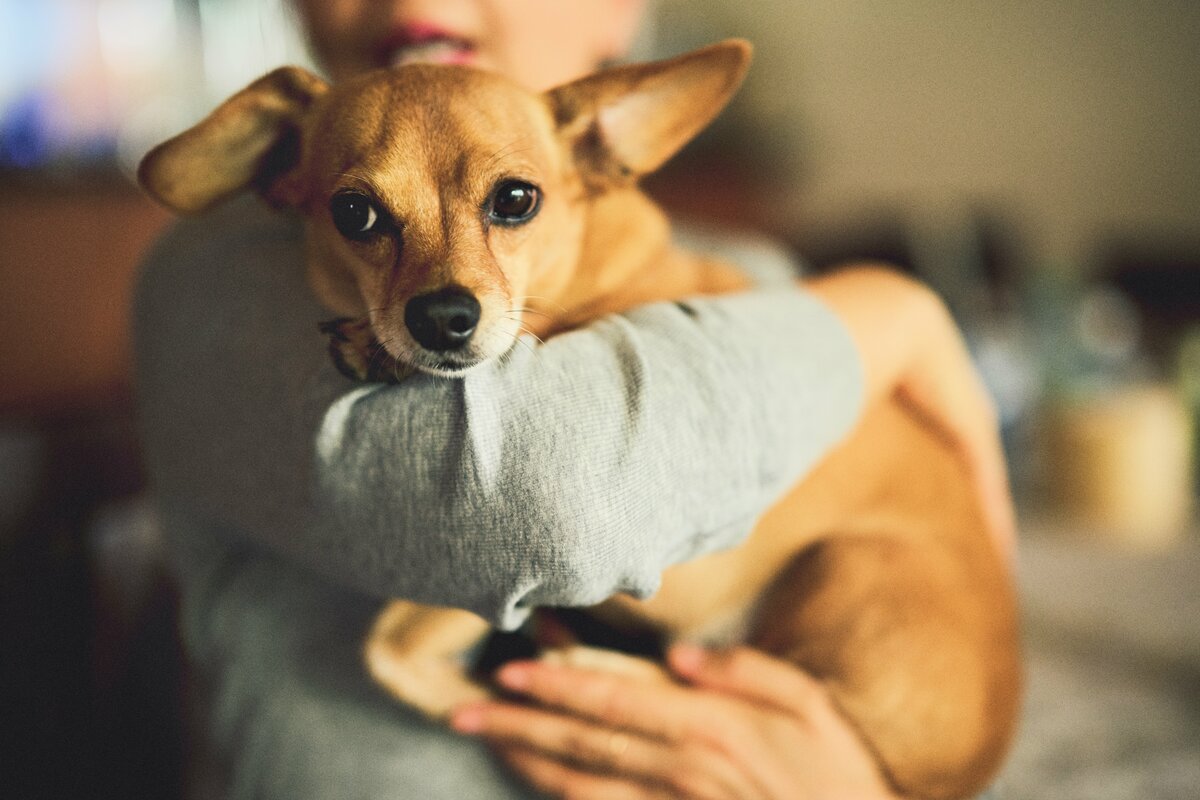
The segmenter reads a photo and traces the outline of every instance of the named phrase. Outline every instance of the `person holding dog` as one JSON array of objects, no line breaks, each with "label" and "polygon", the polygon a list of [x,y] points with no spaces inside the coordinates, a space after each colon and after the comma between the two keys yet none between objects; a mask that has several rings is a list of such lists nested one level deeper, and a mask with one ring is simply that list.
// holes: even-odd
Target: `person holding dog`
[{"label": "person holding dog", "polygon": [[[420,526],[422,504],[454,502],[458,494],[428,457],[504,428],[507,446],[528,448],[533,458],[518,478],[550,485],[545,505],[568,507],[561,518],[476,519],[477,526],[512,526],[483,538],[536,571],[551,543],[526,534],[572,523],[619,546],[665,533],[637,527],[653,517],[622,514],[632,486],[656,502],[682,504],[679,485],[732,483],[740,506],[761,513],[776,487],[739,483],[685,431],[624,431],[621,404],[604,409],[596,429],[663,438],[663,464],[632,464],[620,483],[592,487],[583,504],[556,503],[555,478],[567,485],[568,464],[537,460],[539,441],[573,433],[538,429],[538,416],[524,414],[518,441],[503,420],[464,416],[440,431],[421,428],[417,407],[384,409],[358,442],[326,439],[324,421],[356,412],[329,366],[320,374],[293,352],[310,306],[261,287],[254,275],[300,263],[299,239],[275,220],[244,208],[177,232],[153,256],[138,297],[138,366],[148,454],[182,579],[184,637],[209,696],[203,739],[215,745],[231,795],[312,796],[522,797],[525,791],[496,770],[481,747],[387,706],[355,672],[356,659],[313,658],[324,649],[351,653],[377,599],[418,586],[429,595],[433,564],[378,557],[400,530]],[[496,680],[537,705],[492,703],[460,709],[451,722],[457,731],[482,737],[523,780],[552,795],[579,797],[891,797],[869,753],[814,679],[794,666],[747,647],[713,651],[679,645],[667,659],[679,683],[654,687],[611,675],[519,662],[501,669]],[[849,429],[861,404],[895,393],[963,450],[991,514],[998,546],[1011,546],[1012,526],[992,411],[947,312],[928,290],[882,269],[860,268],[808,283],[804,292],[780,283],[755,295],[756,314],[713,297],[695,324],[706,328],[711,359],[692,356],[674,380],[639,388],[639,401],[680,406],[718,430],[729,409],[782,422],[771,441],[721,441],[722,449],[772,453],[793,482]],[[579,77],[627,50],[643,11],[640,0],[295,1],[318,57],[334,81],[389,63],[420,60],[474,64],[540,90]],[[588,552],[564,580],[538,575],[534,585],[514,586],[514,575],[462,556],[435,598],[513,624],[533,604],[579,605],[604,592],[647,588],[670,560],[650,564],[592,563]],[[350,463],[357,474],[385,474],[406,502],[337,488],[336,503],[355,503],[354,510],[319,508],[334,524],[310,524],[304,498],[344,481]],[[673,558],[734,542],[750,528],[750,518],[737,519],[709,543],[699,508],[671,532]],[[620,344],[614,342],[614,374],[581,362],[573,381],[611,383],[613,397],[623,393]],[[637,342],[649,365],[681,360],[668,334]],[[530,386],[551,421],[576,412],[569,397],[545,396]],[[787,321],[786,342],[762,338],[758,316]],[[637,318],[647,331],[669,331],[676,322],[648,310]],[[715,386],[727,403],[689,396],[693,385]],[[804,389],[802,414],[777,410],[798,401],[779,387]],[[606,442],[580,426],[578,448],[604,447]],[[740,373],[731,353],[757,356]],[[410,514],[379,520],[374,507]],[[744,263],[765,259],[760,250],[743,250]],[[406,462],[396,448],[415,451]]]}]

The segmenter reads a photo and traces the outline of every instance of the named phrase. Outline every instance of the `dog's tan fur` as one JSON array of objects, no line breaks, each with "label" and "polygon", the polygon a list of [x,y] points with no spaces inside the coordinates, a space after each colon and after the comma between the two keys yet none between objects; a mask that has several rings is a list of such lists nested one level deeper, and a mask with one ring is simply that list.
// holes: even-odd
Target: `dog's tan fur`
[{"label": "dog's tan fur", "polygon": [[[538,96],[498,76],[461,68],[415,66],[376,72],[333,88],[298,68],[277,69],[231,99],[200,124],[149,153],[139,175],[150,193],[178,211],[200,211],[252,185],[274,204],[297,208],[307,221],[308,275],[318,296],[334,313],[365,318],[391,356],[420,370],[454,374],[507,351],[523,327],[544,336],[648,301],[735,290],[747,283],[733,268],[672,249],[666,218],[636,187],[637,177],[656,168],[709,122],[735,91],[749,62],[749,46],[735,40],[665,62],[613,69]],[[977,500],[956,455],[928,429],[890,401],[868,408],[855,433],[764,517],[744,546],[674,567],[653,600],[615,597],[593,611],[618,626],[650,623],[678,635],[694,632],[734,609],[757,605],[752,643],[793,660],[824,680],[897,789],[916,797],[965,797],[983,788],[998,767],[1012,733],[1020,690],[1015,604],[1006,568],[989,540]],[[400,699],[436,716],[487,690],[466,679],[452,661],[487,632],[487,624],[470,613],[395,601],[384,611],[367,640],[366,655],[371,674]],[[404,308],[410,297],[454,283],[477,296],[482,310],[476,334],[455,363],[430,357],[405,329]],[[368,195],[397,223],[392,233],[354,242],[338,234],[330,220],[330,197],[347,186]],[[515,176],[540,186],[543,206],[534,221],[515,227],[489,225],[479,209],[498,180]]]}]

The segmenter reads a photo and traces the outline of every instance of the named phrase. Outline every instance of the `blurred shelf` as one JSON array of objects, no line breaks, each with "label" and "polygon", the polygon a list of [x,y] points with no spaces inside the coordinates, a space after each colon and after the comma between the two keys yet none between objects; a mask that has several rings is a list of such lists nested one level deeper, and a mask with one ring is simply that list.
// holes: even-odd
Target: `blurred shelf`
[{"label": "blurred shelf", "polygon": [[115,172],[103,170],[70,176],[51,173],[23,175],[19,180],[7,173],[0,182],[0,376],[0,415],[23,417],[85,412],[120,401],[127,395],[130,371],[129,314],[136,269],[145,251],[171,218]]}]

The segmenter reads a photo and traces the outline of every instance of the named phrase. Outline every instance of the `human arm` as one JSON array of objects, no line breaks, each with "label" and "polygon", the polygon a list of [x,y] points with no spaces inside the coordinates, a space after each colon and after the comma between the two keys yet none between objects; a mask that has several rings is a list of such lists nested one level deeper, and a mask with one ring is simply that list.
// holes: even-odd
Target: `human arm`
[{"label": "human arm", "polygon": [[[499,624],[514,626],[533,605],[585,605],[620,591],[650,594],[665,566],[738,543],[769,505],[833,447],[855,422],[864,395],[858,347],[866,354],[872,393],[909,376],[939,335],[962,348],[952,325],[882,324],[907,307],[896,295],[913,295],[920,309],[929,293],[914,284],[876,295],[846,280],[805,294],[788,288],[643,308],[551,340],[541,348],[520,342],[505,363],[456,381],[417,377],[398,386],[354,387],[330,365],[314,323],[324,317],[303,283],[298,225],[236,203],[214,218],[188,223],[156,252],[141,282],[136,314],[139,399],[150,474],[162,505],[239,543],[255,543],[357,591],[469,608]],[[936,376],[970,380],[969,365],[953,364]],[[942,401],[949,418],[963,409]],[[870,332],[888,331],[876,348]]]},{"label": "human arm", "polygon": [[862,403],[861,370],[852,342],[829,309],[806,293],[780,290],[654,306],[604,320],[535,347],[519,343],[505,362],[453,381],[417,376],[397,386],[355,386],[330,365],[315,325],[323,317],[303,282],[297,225],[239,205],[186,225],[153,256],[140,286],[136,315],[139,398],[150,474],[160,501],[175,516],[203,521],[236,542],[257,544],[360,592],[469,608],[502,625],[514,625],[534,604],[590,604],[619,591],[648,595],[669,564],[734,544],[751,529],[758,516],[849,430]]},{"label": "human arm", "polygon": [[865,367],[865,392],[868,405],[887,396],[896,396],[908,410],[933,428],[959,452],[974,481],[994,542],[1008,562],[1015,558],[1016,542],[1015,519],[1003,456],[996,409],[973,365],[961,334],[943,301],[929,288],[890,269],[873,265],[852,266],[805,282],[804,287],[830,307],[849,330]]}]

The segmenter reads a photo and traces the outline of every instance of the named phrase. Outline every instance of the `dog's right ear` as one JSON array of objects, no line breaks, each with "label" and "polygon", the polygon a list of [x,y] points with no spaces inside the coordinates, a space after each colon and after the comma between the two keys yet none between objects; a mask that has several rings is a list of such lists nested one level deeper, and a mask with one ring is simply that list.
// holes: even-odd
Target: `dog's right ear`
[{"label": "dog's right ear", "polygon": [[284,67],[272,71],[231,97],[195,126],[152,149],[139,164],[138,179],[145,191],[176,212],[191,213],[203,211],[240,191],[253,186],[270,201],[279,205],[293,205],[303,200],[297,193],[299,187],[285,177],[297,165],[300,155],[300,135],[303,120],[316,99],[328,89],[326,82],[299,67]]},{"label": "dog's right ear", "polygon": [[567,141],[586,181],[599,186],[629,183],[659,167],[712,121],[732,98],[748,70],[753,48],[746,40],[729,39],[669,60],[612,68],[549,91],[545,96],[561,137]]}]

